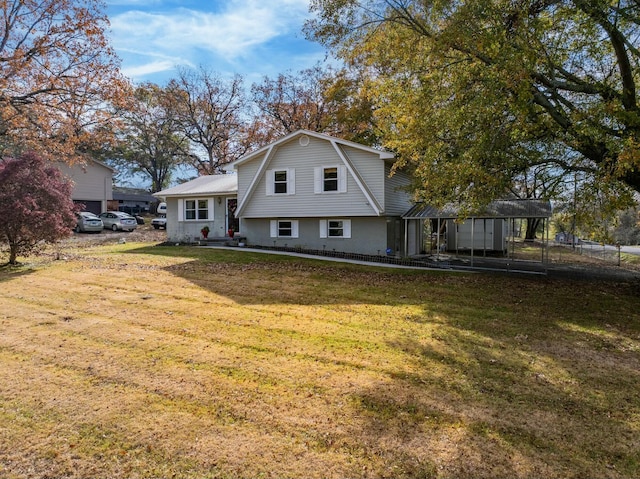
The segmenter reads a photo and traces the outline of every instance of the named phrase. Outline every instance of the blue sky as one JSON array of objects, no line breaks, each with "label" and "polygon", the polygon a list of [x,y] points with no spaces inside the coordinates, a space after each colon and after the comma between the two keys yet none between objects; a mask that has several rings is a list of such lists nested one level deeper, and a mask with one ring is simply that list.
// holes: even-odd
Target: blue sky
[{"label": "blue sky", "polygon": [[175,69],[177,65],[192,67],[204,66],[225,77],[239,72],[248,84],[261,81],[264,76],[274,77],[288,70],[295,72],[312,66],[325,59],[325,49],[320,45],[306,40],[301,30],[305,19],[309,18],[308,0],[107,0],[107,11],[111,24],[111,43],[122,60],[122,73],[136,83],[149,81],[161,84],[176,76]]}]

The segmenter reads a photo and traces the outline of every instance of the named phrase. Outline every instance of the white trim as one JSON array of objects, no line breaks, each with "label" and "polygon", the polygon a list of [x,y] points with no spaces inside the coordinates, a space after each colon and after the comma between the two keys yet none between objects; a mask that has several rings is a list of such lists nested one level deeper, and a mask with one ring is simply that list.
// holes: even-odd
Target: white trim
[{"label": "white trim", "polygon": [[214,198],[209,198],[208,200],[207,198],[208,214],[208,220],[212,222],[215,218],[214,217],[214,202],[215,202]]},{"label": "white trim", "polygon": [[[265,175],[266,192],[266,196],[276,196],[295,195],[295,168],[282,168],[280,169],[272,169],[266,170]],[[276,181],[275,176],[277,172],[283,172],[284,170],[286,177],[286,193],[275,193],[275,187]]]},{"label": "white trim", "polygon": [[379,202],[378,202],[365,184],[363,179],[362,179],[344,151],[333,138],[331,143],[337,153],[360,189],[367,199],[369,204],[376,214],[379,215],[383,213],[383,209]]},{"label": "white trim", "polygon": [[247,203],[253,194],[253,193],[269,162],[277,150],[277,146],[271,145],[268,149],[264,157],[262,162],[259,167],[241,201],[238,206],[236,216],[242,216],[243,211]]},{"label": "white trim", "polygon": [[343,165],[339,165],[338,168],[338,192],[341,193],[346,193],[347,191],[347,176],[346,174],[347,170],[345,166]]},{"label": "white trim", "polygon": [[180,198],[178,200],[178,220],[179,222],[183,222],[185,220],[184,213],[184,199]]},{"label": "white trim", "polygon": [[290,195],[295,195],[295,168],[291,168],[287,169],[287,194]]},{"label": "white trim", "polygon": [[323,191],[323,167],[314,167],[314,193],[317,194],[321,194]]},{"label": "white trim", "polygon": [[312,138],[333,142],[378,155],[381,160],[391,160],[395,158],[395,155],[389,151],[381,150],[357,143],[308,130],[300,129],[285,136],[274,142],[248,154],[231,163],[225,165],[224,169],[228,171],[234,169],[239,165],[252,160],[271,148],[276,147],[291,140],[299,136],[305,135]]},{"label": "white trim", "polygon": [[[347,169],[344,165],[336,164],[324,165],[318,167],[314,167],[314,194],[328,194],[347,193]],[[337,171],[337,190],[324,191],[325,177],[324,173],[326,169],[333,169],[334,167]]]},{"label": "white trim", "polygon": [[328,222],[326,219],[323,219],[319,220],[319,237],[322,238],[327,238],[328,236]]},{"label": "white trim", "polygon": [[273,196],[275,193],[275,170],[266,170],[265,175],[266,192],[266,196]]},{"label": "white trim", "polygon": [[[192,198],[178,199],[178,221],[185,222],[212,221],[214,220],[214,198],[201,197],[197,198]],[[191,219],[186,217],[186,201],[194,202],[194,208],[195,218]],[[205,209],[203,208],[199,208],[199,201],[207,201],[206,209],[207,213],[207,218],[199,218],[199,212]]]}]

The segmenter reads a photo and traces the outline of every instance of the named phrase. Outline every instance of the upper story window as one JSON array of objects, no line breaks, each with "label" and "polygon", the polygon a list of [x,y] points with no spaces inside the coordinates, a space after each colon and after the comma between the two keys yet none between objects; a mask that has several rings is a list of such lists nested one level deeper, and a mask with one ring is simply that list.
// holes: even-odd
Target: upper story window
[{"label": "upper story window", "polygon": [[266,193],[268,196],[277,195],[291,195],[295,194],[295,169],[282,169],[280,170],[267,170],[266,175]]},{"label": "upper story window", "polygon": [[329,168],[323,168],[323,191],[327,192],[330,191],[338,191],[338,167],[331,167]]},{"label": "upper story window", "polygon": [[282,170],[280,171],[274,171],[274,194],[287,194],[287,170]]},{"label": "upper story window", "polygon": [[328,166],[316,167],[314,171],[315,184],[314,191],[316,194],[321,193],[333,193],[331,192],[343,193],[347,191],[347,180],[346,167],[343,165],[334,165]]}]

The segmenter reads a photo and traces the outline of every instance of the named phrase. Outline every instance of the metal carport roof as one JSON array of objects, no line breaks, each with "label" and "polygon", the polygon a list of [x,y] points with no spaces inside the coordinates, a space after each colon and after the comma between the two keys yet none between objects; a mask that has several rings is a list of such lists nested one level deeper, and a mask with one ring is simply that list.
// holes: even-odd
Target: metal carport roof
[{"label": "metal carport roof", "polygon": [[[550,201],[546,200],[532,199],[511,199],[507,200],[497,200],[490,203],[482,210],[475,212],[471,212],[467,214],[467,218],[550,218],[552,214],[552,207]],[[443,208],[437,208],[424,203],[417,203],[402,216],[403,219],[455,219],[459,217],[460,207],[452,204],[444,206]]]}]

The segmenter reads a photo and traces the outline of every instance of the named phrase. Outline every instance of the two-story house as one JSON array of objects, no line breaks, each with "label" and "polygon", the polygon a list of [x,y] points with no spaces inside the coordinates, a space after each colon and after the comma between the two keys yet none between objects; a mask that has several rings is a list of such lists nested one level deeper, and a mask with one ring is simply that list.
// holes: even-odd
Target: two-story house
[{"label": "two-story house", "polygon": [[62,162],[58,163],[58,167],[64,176],[71,180],[73,184],[72,199],[74,203],[83,205],[84,210],[99,214],[107,210],[109,201],[113,200],[113,194],[112,187],[114,170],[105,164],[95,160],[90,159],[85,162],[80,162],[70,165]]},{"label": "two-story house", "polygon": [[405,188],[409,183],[409,178],[402,173],[390,174],[395,157],[391,153],[311,131],[299,130],[238,160],[230,165],[238,174],[238,204],[236,216],[240,218],[240,228],[249,243],[270,246],[285,246],[297,248],[367,254],[402,254],[404,226],[401,216],[411,205],[411,197]]},{"label": "two-story house", "polygon": [[[274,246],[378,255],[391,254],[404,254],[404,222],[401,215],[413,205],[408,191],[409,177],[401,172],[390,175],[395,156],[391,153],[315,132],[299,130],[245,156],[228,166],[237,175],[218,175],[202,177],[175,188],[159,192],[154,195],[167,199],[168,219],[167,232],[169,241],[178,241],[195,234],[207,223],[216,236],[223,235],[230,224],[228,218],[232,215],[238,229],[249,245]],[[237,202],[232,202],[233,210],[223,206],[218,216],[212,208],[232,199],[231,177],[237,181]]]}]

